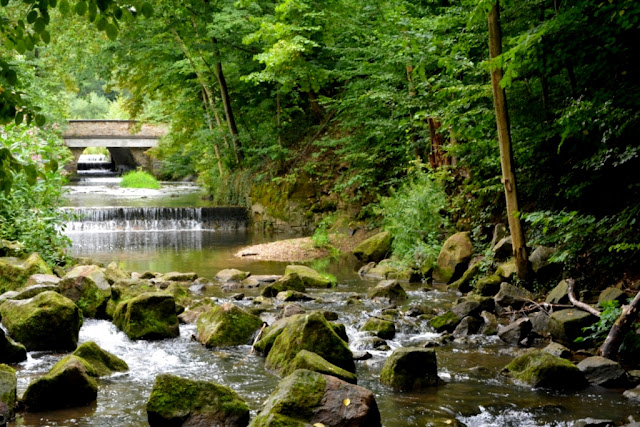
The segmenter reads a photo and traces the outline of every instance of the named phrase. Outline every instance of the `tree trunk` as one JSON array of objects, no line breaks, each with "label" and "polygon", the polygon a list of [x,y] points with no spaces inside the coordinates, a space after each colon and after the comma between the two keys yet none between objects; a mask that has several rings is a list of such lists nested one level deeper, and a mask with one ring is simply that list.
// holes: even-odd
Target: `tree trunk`
[{"label": "tree trunk", "polygon": [[430,166],[434,169],[444,165],[451,165],[450,158],[445,153],[443,149],[445,142],[444,135],[440,132],[438,132],[441,126],[441,122],[435,118],[429,117],[428,122],[430,133],[431,146],[430,149],[429,158]]},{"label": "tree trunk", "polygon": [[[204,107],[205,105],[205,109],[207,116],[207,121],[209,129],[213,132],[213,125],[211,121],[211,117],[208,106],[208,101],[206,93],[203,88],[202,92]],[[219,172],[220,177],[222,177],[224,172],[221,160],[221,156],[218,144],[214,142],[214,151],[216,156]],[[218,118],[218,125],[220,124]],[[215,114],[215,109],[214,112]]]},{"label": "tree trunk", "polygon": [[[496,117],[502,174],[502,180],[505,190],[508,221],[513,243],[513,250],[516,264],[517,274],[520,279],[525,279],[528,274],[528,262],[524,236],[520,221],[517,215],[519,211],[516,187],[516,180],[513,168],[513,159],[506,95],[504,89],[499,86],[503,75],[501,67],[491,63],[491,77],[493,97]],[[499,1],[496,0],[496,4],[491,8],[489,15],[489,44],[490,56],[492,60],[501,55],[501,36],[499,12]]]},{"label": "tree trunk", "polygon": [[637,316],[638,308],[640,305],[640,292],[638,292],[632,301],[629,306],[623,306],[622,312],[612,327],[605,341],[598,352],[600,356],[615,360],[620,346],[626,334],[630,329]]},{"label": "tree trunk", "polygon": [[[243,161],[243,157],[242,147],[238,137],[238,132],[233,111],[231,105],[231,100],[223,71],[221,62],[217,61],[214,66],[214,71],[219,84],[220,92],[224,110],[231,135],[232,133],[233,142],[235,149],[235,154],[237,162],[240,163]],[[218,43],[215,40],[214,38],[214,43]]]}]

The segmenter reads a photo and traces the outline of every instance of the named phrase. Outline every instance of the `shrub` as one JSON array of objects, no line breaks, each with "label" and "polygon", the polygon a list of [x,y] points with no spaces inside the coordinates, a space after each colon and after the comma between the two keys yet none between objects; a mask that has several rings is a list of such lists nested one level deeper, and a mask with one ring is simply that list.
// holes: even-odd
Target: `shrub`
[{"label": "shrub", "polygon": [[123,175],[120,186],[124,188],[143,188],[158,189],[161,187],[157,180],[153,176],[146,172],[138,170],[140,171],[131,171]]}]

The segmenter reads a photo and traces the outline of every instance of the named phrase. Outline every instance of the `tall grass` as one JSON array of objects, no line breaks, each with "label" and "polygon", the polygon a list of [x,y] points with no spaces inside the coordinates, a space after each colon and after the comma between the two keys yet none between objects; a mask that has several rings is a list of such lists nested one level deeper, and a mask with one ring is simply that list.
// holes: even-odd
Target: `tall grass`
[{"label": "tall grass", "polygon": [[121,187],[126,188],[141,188],[158,189],[161,187],[157,180],[153,176],[146,172],[142,171],[131,171],[123,175],[120,184]]}]

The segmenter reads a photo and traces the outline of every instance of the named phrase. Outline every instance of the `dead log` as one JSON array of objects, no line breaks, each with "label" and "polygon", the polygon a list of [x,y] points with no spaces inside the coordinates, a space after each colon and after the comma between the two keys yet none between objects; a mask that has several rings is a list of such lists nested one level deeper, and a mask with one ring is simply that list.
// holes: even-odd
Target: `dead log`
[{"label": "dead log", "polygon": [[576,307],[582,310],[590,313],[599,318],[600,318],[601,314],[599,311],[587,304],[578,300],[574,294],[574,290],[575,280],[568,278],[566,281],[568,285],[568,292],[567,292],[570,302]]},{"label": "dead log", "polygon": [[600,356],[615,360],[620,346],[625,336],[631,327],[637,317],[638,308],[640,305],[640,292],[638,292],[630,304],[622,306],[622,312],[612,327],[598,352]]}]

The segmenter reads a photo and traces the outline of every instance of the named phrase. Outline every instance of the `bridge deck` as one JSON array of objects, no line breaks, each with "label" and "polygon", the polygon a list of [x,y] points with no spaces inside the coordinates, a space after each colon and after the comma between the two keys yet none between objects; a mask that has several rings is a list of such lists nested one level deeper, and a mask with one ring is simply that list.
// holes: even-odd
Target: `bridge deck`
[{"label": "bridge deck", "polygon": [[76,148],[97,146],[110,147],[132,148],[137,147],[155,147],[158,143],[158,139],[167,132],[166,128],[160,126],[144,124],[140,126],[138,122],[129,120],[69,120],[67,129],[63,134],[63,138],[67,146]]}]

